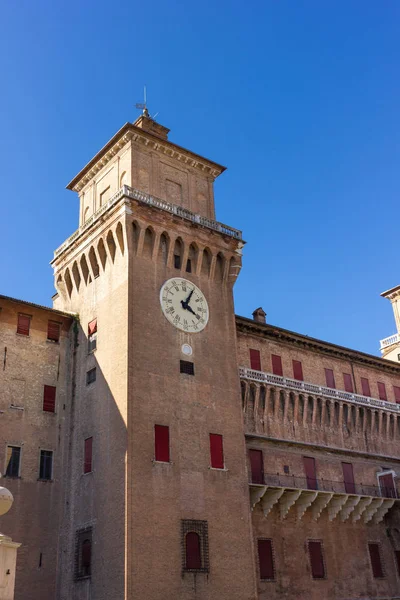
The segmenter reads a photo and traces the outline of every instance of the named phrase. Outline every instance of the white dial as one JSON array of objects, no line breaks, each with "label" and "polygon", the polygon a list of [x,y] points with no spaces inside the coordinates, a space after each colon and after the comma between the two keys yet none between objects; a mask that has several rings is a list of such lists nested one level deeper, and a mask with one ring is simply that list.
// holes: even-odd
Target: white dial
[{"label": "white dial", "polygon": [[179,329],[191,333],[201,332],[206,326],[208,322],[209,314],[208,304],[204,295],[196,285],[184,278],[176,277],[165,282],[161,288],[160,293],[160,302],[163,313],[170,323]]}]

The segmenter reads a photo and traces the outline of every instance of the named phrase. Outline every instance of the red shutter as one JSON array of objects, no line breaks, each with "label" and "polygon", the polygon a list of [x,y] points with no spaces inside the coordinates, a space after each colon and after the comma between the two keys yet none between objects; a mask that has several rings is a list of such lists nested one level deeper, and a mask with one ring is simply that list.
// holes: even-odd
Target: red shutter
[{"label": "red shutter", "polygon": [[395,557],[397,569],[398,574],[400,575],[400,551],[395,551]]},{"label": "red shutter", "polygon": [[259,563],[260,579],[274,579],[274,565],[273,560],[272,541],[267,539],[258,539],[258,553]]},{"label": "red shutter", "polygon": [[353,393],[354,391],[352,378],[351,374],[345,373],[343,373],[344,383],[344,388],[346,392]]},{"label": "red shutter", "polygon": [[283,371],[281,357],[278,355],[271,354],[272,362],[272,368],[273,374],[281,376],[283,376]]},{"label": "red shutter", "polygon": [[48,321],[48,326],[47,339],[56,342],[58,342],[60,337],[60,333],[61,327],[60,323],[53,321]]},{"label": "red shutter", "polygon": [[201,556],[200,539],[199,535],[195,532],[188,532],[186,535],[186,569],[201,569]]},{"label": "red shutter", "polygon": [[368,545],[371,563],[372,570],[374,578],[381,578],[384,576],[383,571],[380,554],[379,544],[369,543]]},{"label": "red shutter", "polygon": [[354,494],[356,493],[354,477],[353,468],[353,464],[349,463],[342,462],[342,466],[343,476],[344,480],[345,492],[350,494]]},{"label": "red shutter", "polygon": [[377,383],[378,387],[379,398],[382,400],[387,400],[386,388],[384,383],[380,382]]},{"label": "red shutter", "polygon": [[322,546],[321,542],[317,541],[309,541],[308,544],[312,576],[315,579],[321,579],[325,577],[325,570],[322,552]]},{"label": "red shutter", "polygon": [[218,434],[210,434],[210,449],[211,463],[211,467],[219,469],[224,469],[223,441],[223,436]]},{"label": "red shutter", "polygon": [[93,320],[88,324],[88,334],[89,336],[97,332],[97,318]]},{"label": "red shutter", "polygon": [[169,426],[156,425],[154,426],[155,438],[155,460],[161,462],[170,462],[169,441]]},{"label": "red shutter", "polygon": [[55,412],[56,387],[47,385],[44,385],[43,404],[43,411],[51,412]]},{"label": "red shutter", "polygon": [[261,371],[261,363],[260,350],[250,349],[250,368],[258,371]]},{"label": "red shutter", "polygon": [[400,387],[398,386],[393,386],[393,387],[395,398],[396,403],[400,403]]},{"label": "red shutter", "polygon": [[396,498],[397,496],[392,473],[387,473],[389,474],[379,476],[379,482],[381,491],[381,495],[384,497]]},{"label": "red shutter", "polygon": [[263,458],[263,454],[261,450],[249,449],[249,454],[251,469],[251,479],[252,483],[260,484],[264,484],[264,475]]},{"label": "red shutter", "polygon": [[314,490],[318,489],[317,483],[315,459],[312,457],[303,457],[303,462],[307,481],[307,485],[308,489],[312,489]]},{"label": "red shutter", "polygon": [[326,385],[327,387],[335,389],[336,388],[333,370],[325,368]]},{"label": "red shutter", "polygon": [[93,438],[91,437],[86,439],[85,438],[84,449],[84,473],[88,473],[92,471],[92,446]]},{"label": "red shutter", "polygon": [[20,314],[19,313],[18,318],[17,333],[23,335],[29,336],[31,318],[32,317]]},{"label": "red shutter", "polygon": [[302,381],[304,380],[303,376],[302,363],[299,361],[294,360],[292,361],[293,367],[293,373],[294,379]]},{"label": "red shutter", "polygon": [[370,381],[366,378],[361,377],[362,394],[365,396],[370,397],[371,397],[370,387],[369,382]]}]

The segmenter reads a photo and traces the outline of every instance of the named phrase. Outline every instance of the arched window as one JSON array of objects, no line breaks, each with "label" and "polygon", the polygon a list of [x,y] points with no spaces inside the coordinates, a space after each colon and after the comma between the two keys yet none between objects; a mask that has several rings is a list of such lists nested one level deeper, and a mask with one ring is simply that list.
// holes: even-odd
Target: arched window
[{"label": "arched window", "polygon": [[197,533],[192,531],[187,533],[185,542],[186,558],[186,570],[196,569],[194,570],[201,569],[201,554],[200,537]]}]

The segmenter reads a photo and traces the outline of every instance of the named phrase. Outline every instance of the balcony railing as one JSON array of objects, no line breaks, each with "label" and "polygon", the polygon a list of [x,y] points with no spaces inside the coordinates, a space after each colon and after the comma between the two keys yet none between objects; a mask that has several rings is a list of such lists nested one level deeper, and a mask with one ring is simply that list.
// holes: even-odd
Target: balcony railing
[{"label": "balcony railing", "polygon": [[380,340],[380,349],[382,350],[396,343],[400,342],[400,334],[397,333],[393,335],[386,338],[382,340]]},{"label": "balcony railing", "polygon": [[244,367],[239,367],[239,374],[241,378],[252,380],[261,383],[276,385],[280,387],[330,398],[336,398],[348,402],[364,406],[378,408],[391,411],[396,413],[400,413],[400,405],[394,403],[347,392],[313,384],[269,373],[258,371]]}]

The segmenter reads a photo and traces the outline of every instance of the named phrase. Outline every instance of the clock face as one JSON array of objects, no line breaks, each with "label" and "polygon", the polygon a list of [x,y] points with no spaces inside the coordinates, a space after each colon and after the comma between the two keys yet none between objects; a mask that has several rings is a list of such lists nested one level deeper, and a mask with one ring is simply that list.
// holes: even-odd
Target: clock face
[{"label": "clock face", "polygon": [[209,316],[209,311],[207,301],[204,295],[196,285],[184,278],[176,277],[165,282],[160,291],[160,301],[162,310],[165,316],[172,325],[183,331],[190,333],[196,333],[201,331],[206,327]]}]

